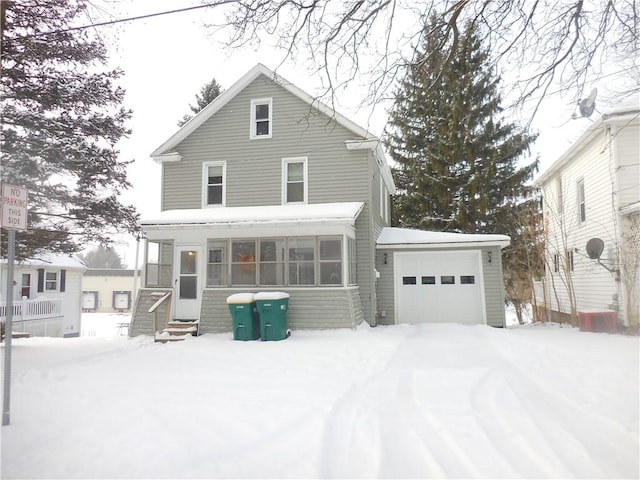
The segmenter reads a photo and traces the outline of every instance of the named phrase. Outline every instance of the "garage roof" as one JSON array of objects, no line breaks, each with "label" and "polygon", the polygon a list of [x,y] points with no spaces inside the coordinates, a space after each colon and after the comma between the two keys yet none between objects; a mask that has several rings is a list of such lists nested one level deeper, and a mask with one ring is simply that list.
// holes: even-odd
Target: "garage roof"
[{"label": "garage roof", "polygon": [[424,246],[428,245],[433,246],[500,246],[502,249],[510,244],[510,237],[506,235],[496,234],[466,234],[446,232],[439,232],[393,227],[386,227],[382,231],[377,241],[378,248],[382,248],[392,246],[402,246],[407,247],[419,245]]}]

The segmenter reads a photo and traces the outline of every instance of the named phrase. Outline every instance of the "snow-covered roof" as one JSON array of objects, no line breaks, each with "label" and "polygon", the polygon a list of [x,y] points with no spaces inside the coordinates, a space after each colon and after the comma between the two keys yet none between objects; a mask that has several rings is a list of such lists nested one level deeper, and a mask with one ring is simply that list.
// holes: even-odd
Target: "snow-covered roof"
[{"label": "snow-covered roof", "polygon": [[144,225],[200,225],[255,224],[300,222],[304,223],[324,221],[347,221],[353,224],[363,207],[363,202],[340,202],[336,203],[281,205],[250,207],[230,207],[212,208],[167,210],[155,215],[143,218],[139,224]]},{"label": "snow-covered roof", "polygon": [[[61,253],[42,253],[33,258],[20,261],[16,261],[16,265],[24,265],[36,267],[46,267],[73,268],[85,270],[87,268],[84,262],[75,255],[69,255]],[[3,258],[0,263],[7,264],[7,258]]]},{"label": "snow-covered roof", "polygon": [[466,234],[446,232],[440,232],[394,227],[386,227],[382,231],[377,241],[377,246],[397,246],[430,245],[434,246],[443,245],[450,246],[457,245],[472,246],[470,245],[499,246],[503,248],[509,245],[510,241],[510,236],[499,234]]}]

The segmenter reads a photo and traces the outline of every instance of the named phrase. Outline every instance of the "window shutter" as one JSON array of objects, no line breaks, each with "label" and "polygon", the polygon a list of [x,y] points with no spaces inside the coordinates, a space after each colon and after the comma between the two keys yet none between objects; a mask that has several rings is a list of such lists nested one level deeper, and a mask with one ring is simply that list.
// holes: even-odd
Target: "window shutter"
[{"label": "window shutter", "polygon": [[37,270],[38,274],[37,287],[37,292],[42,293],[44,290],[44,269],[39,269]]},{"label": "window shutter", "polygon": [[65,292],[66,282],[66,270],[64,269],[62,269],[60,273],[60,292]]}]

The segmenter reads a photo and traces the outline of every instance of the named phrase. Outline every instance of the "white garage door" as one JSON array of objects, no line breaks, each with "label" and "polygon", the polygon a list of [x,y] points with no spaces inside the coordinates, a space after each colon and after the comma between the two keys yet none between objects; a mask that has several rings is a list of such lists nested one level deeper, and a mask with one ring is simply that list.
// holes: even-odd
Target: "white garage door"
[{"label": "white garage door", "polygon": [[449,323],[480,324],[485,323],[481,258],[481,253],[478,249],[471,251],[443,252],[396,252],[394,256],[396,317],[398,323]]}]

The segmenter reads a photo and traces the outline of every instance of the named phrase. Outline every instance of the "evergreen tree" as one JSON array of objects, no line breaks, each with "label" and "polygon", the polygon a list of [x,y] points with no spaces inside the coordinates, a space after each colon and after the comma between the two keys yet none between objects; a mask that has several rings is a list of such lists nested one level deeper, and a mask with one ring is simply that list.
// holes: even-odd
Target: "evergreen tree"
[{"label": "evergreen tree", "polygon": [[[221,87],[214,78],[202,87],[199,94],[196,94],[196,106],[190,104],[189,106],[193,114],[197,114],[216,98],[222,91]],[[177,124],[181,127],[185,124],[194,116],[187,113]]]},{"label": "evergreen tree", "polygon": [[492,69],[488,50],[484,49],[473,24],[468,24],[457,40],[452,58],[445,58],[443,44],[448,41],[444,28],[437,29],[437,22],[432,19],[424,45],[417,51],[418,61],[413,62],[395,95],[395,104],[391,111],[386,143],[391,156],[396,163],[394,174],[399,192],[394,199],[393,209],[396,222],[399,226],[441,231],[472,233],[509,233],[504,217],[512,206],[528,192],[527,185],[537,168],[537,161],[521,168],[516,164],[536,137],[501,119],[500,96],[498,91],[499,79]]},{"label": "evergreen tree", "polygon": [[[132,114],[122,106],[125,91],[115,84],[122,71],[106,69],[106,47],[92,29],[69,29],[87,21],[85,10],[88,4],[80,0],[21,0],[2,3],[1,79],[1,181],[27,188],[29,195],[29,231],[17,233],[16,259],[30,257],[42,250],[58,252],[75,252],[90,240],[108,245],[112,232],[135,230],[137,217],[134,207],[121,205],[117,194],[130,186],[126,176],[127,162],[119,161],[116,143],[129,133],[125,124]],[[1,255],[6,256],[6,235],[2,235]]]},{"label": "evergreen tree", "polygon": [[95,248],[90,250],[84,254],[78,254],[78,256],[88,267],[93,268],[125,269],[125,266],[119,254],[112,248],[101,246]]}]

